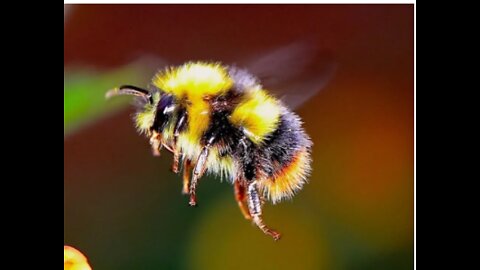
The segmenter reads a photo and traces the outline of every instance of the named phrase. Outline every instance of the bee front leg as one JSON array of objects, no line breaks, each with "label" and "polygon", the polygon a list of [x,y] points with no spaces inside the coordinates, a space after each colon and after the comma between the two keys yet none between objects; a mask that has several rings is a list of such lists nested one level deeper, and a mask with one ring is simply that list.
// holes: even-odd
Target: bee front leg
[{"label": "bee front leg", "polygon": [[236,179],[234,183],[234,186],[235,198],[239,206],[240,210],[243,215],[247,220],[251,220],[252,218],[245,204],[245,198],[246,200],[245,191],[245,184],[240,180],[242,179]]},{"label": "bee front leg", "polygon": [[178,138],[181,132],[184,131],[187,126],[187,122],[188,116],[187,110],[185,108],[181,108],[178,113],[178,119],[176,123],[175,124],[173,135],[173,159],[172,170],[174,173],[178,173],[179,158],[181,154],[180,149],[177,145]]},{"label": "bee front leg", "polygon": [[163,146],[161,139],[162,138],[161,134],[154,131],[153,131],[152,135],[150,138],[150,144],[152,148],[152,152],[153,156],[160,156],[160,151],[162,148],[162,144]]},{"label": "bee front leg", "polygon": [[209,147],[208,145],[204,147],[203,147],[201,152],[197,160],[195,167],[194,167],[192,180],[190,184],[190,191],[189,189],[190,196],[189,205],[191,206],[195,206],[197,205],[196,198],[196,188],[198,181],[198,179],[202,176],[205,171],[206,167],[206,163],[209,152]]},{"label": "bee front leg", "polygon": [[254,181],[248,184],[247,197],[248,195],[248,203],[250,214],[252,217],[254,223],[266,234],[271,236],[275,240],[279,240],[281,236],[278,232],[267,227],[264,223],[262,217],[262,205],[260,196],[257,189],[257,185],[256,181]]},{"label": "bee front leg", "polygon": [[177,145],[175,143],[173,150],[173,158],[172,169],[171,167],[172,172],[177,173],[178,173],[179,162],[180,154],[181,154],[180,151],[179,147],[175,146]]}]

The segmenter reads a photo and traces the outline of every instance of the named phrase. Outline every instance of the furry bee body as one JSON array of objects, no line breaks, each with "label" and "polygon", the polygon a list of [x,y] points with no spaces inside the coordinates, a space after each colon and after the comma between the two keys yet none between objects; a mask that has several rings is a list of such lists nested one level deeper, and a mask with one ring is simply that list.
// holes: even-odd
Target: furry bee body
[{"label": "furry bee body", "polygon": [[[151,91],[129,86],[125,86],[115,90],[110,95],[125,93],[139,95],[140,105],[134,119],[139,132],[146,134],[150,139],[154,154],[158,155],[163,146],[174,154],[173,172],[178,172],[179,162],[183,162],[184,184],[183,192],[190,194],[190,205],[196,205],[195,191],[198,180],[205,172],[218,175],[235,185],[236,198],[244,216],[248,219],[252,219],[264,232],[278,239],[280,235],[264,225],[261,216],[261,205],[264,197],[274,203],[293,196],[304,184],[310,171],[310,154],[312,143],[302,127],[300,118],[278,100],[270,95],[262,87],[258,79],[245,70],[216,63],[190,62],[181,66],[169,68],[159,72],[153,79]],[[244,205],[246,201],[248,209]]]}]

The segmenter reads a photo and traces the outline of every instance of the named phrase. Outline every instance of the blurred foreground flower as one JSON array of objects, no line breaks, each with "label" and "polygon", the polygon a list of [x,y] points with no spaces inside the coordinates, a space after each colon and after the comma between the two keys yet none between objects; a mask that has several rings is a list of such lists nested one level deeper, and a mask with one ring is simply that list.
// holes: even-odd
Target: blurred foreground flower
[{"label": "blurred foreground flower", "polygon": [[89,264],[88,265],[87,259],[81,252],[76,249],[72,247],[64,245],[64,270],[90,270],[92,269]]}]

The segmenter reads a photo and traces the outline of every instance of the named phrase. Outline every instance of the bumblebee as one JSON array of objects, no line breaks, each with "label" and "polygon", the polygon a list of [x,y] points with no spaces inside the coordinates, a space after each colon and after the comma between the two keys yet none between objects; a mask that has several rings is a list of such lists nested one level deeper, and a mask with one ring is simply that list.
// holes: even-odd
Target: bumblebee
[{"label": "bumblebee", "polygon": [[278,240],[281,234],[266,225],[262,218],[262,205],[266,199],[274,204],[291,197],[304,186],[311,171],[311,157],[312,141],[303,129],[301,119],[279,99],[271,95],[258,78],[245,69],[216,62],[204,62],[198,61],[165,68],[154,75],[149,91],[129,84],[107,91],[106,98],[118,95],[137,95],[137,110],[134,119],[137,130],[148,137],[154,156],[159,156],[163,147],[173,154],[172,172],[177,173],[183,170],[183,193],[189,195],[189,206],[197,206],[196,190],[200,179],[206,172],[217,175],[233,184],[235,197],[242,214],[247,220],[251,220],[266,234]]}]

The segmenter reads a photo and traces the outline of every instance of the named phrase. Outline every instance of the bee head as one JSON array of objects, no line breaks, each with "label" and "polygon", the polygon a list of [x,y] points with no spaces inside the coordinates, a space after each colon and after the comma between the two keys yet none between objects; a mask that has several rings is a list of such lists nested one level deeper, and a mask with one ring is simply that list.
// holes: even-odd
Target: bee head
[{"label": "bee head", "polygon": [[135,101],[137,109],[134,119],[137,129],[142,133],[149,135],[154,131],[161,132],[168,122],[175,108],[173,96],[171,95],[163,93],[156,89],[150,92],[150,91],[134,86],[129,85],[125,85],[118,88],[108,91],[105,98],[110,98],[119,95],[132,95],[137,97]]}]

